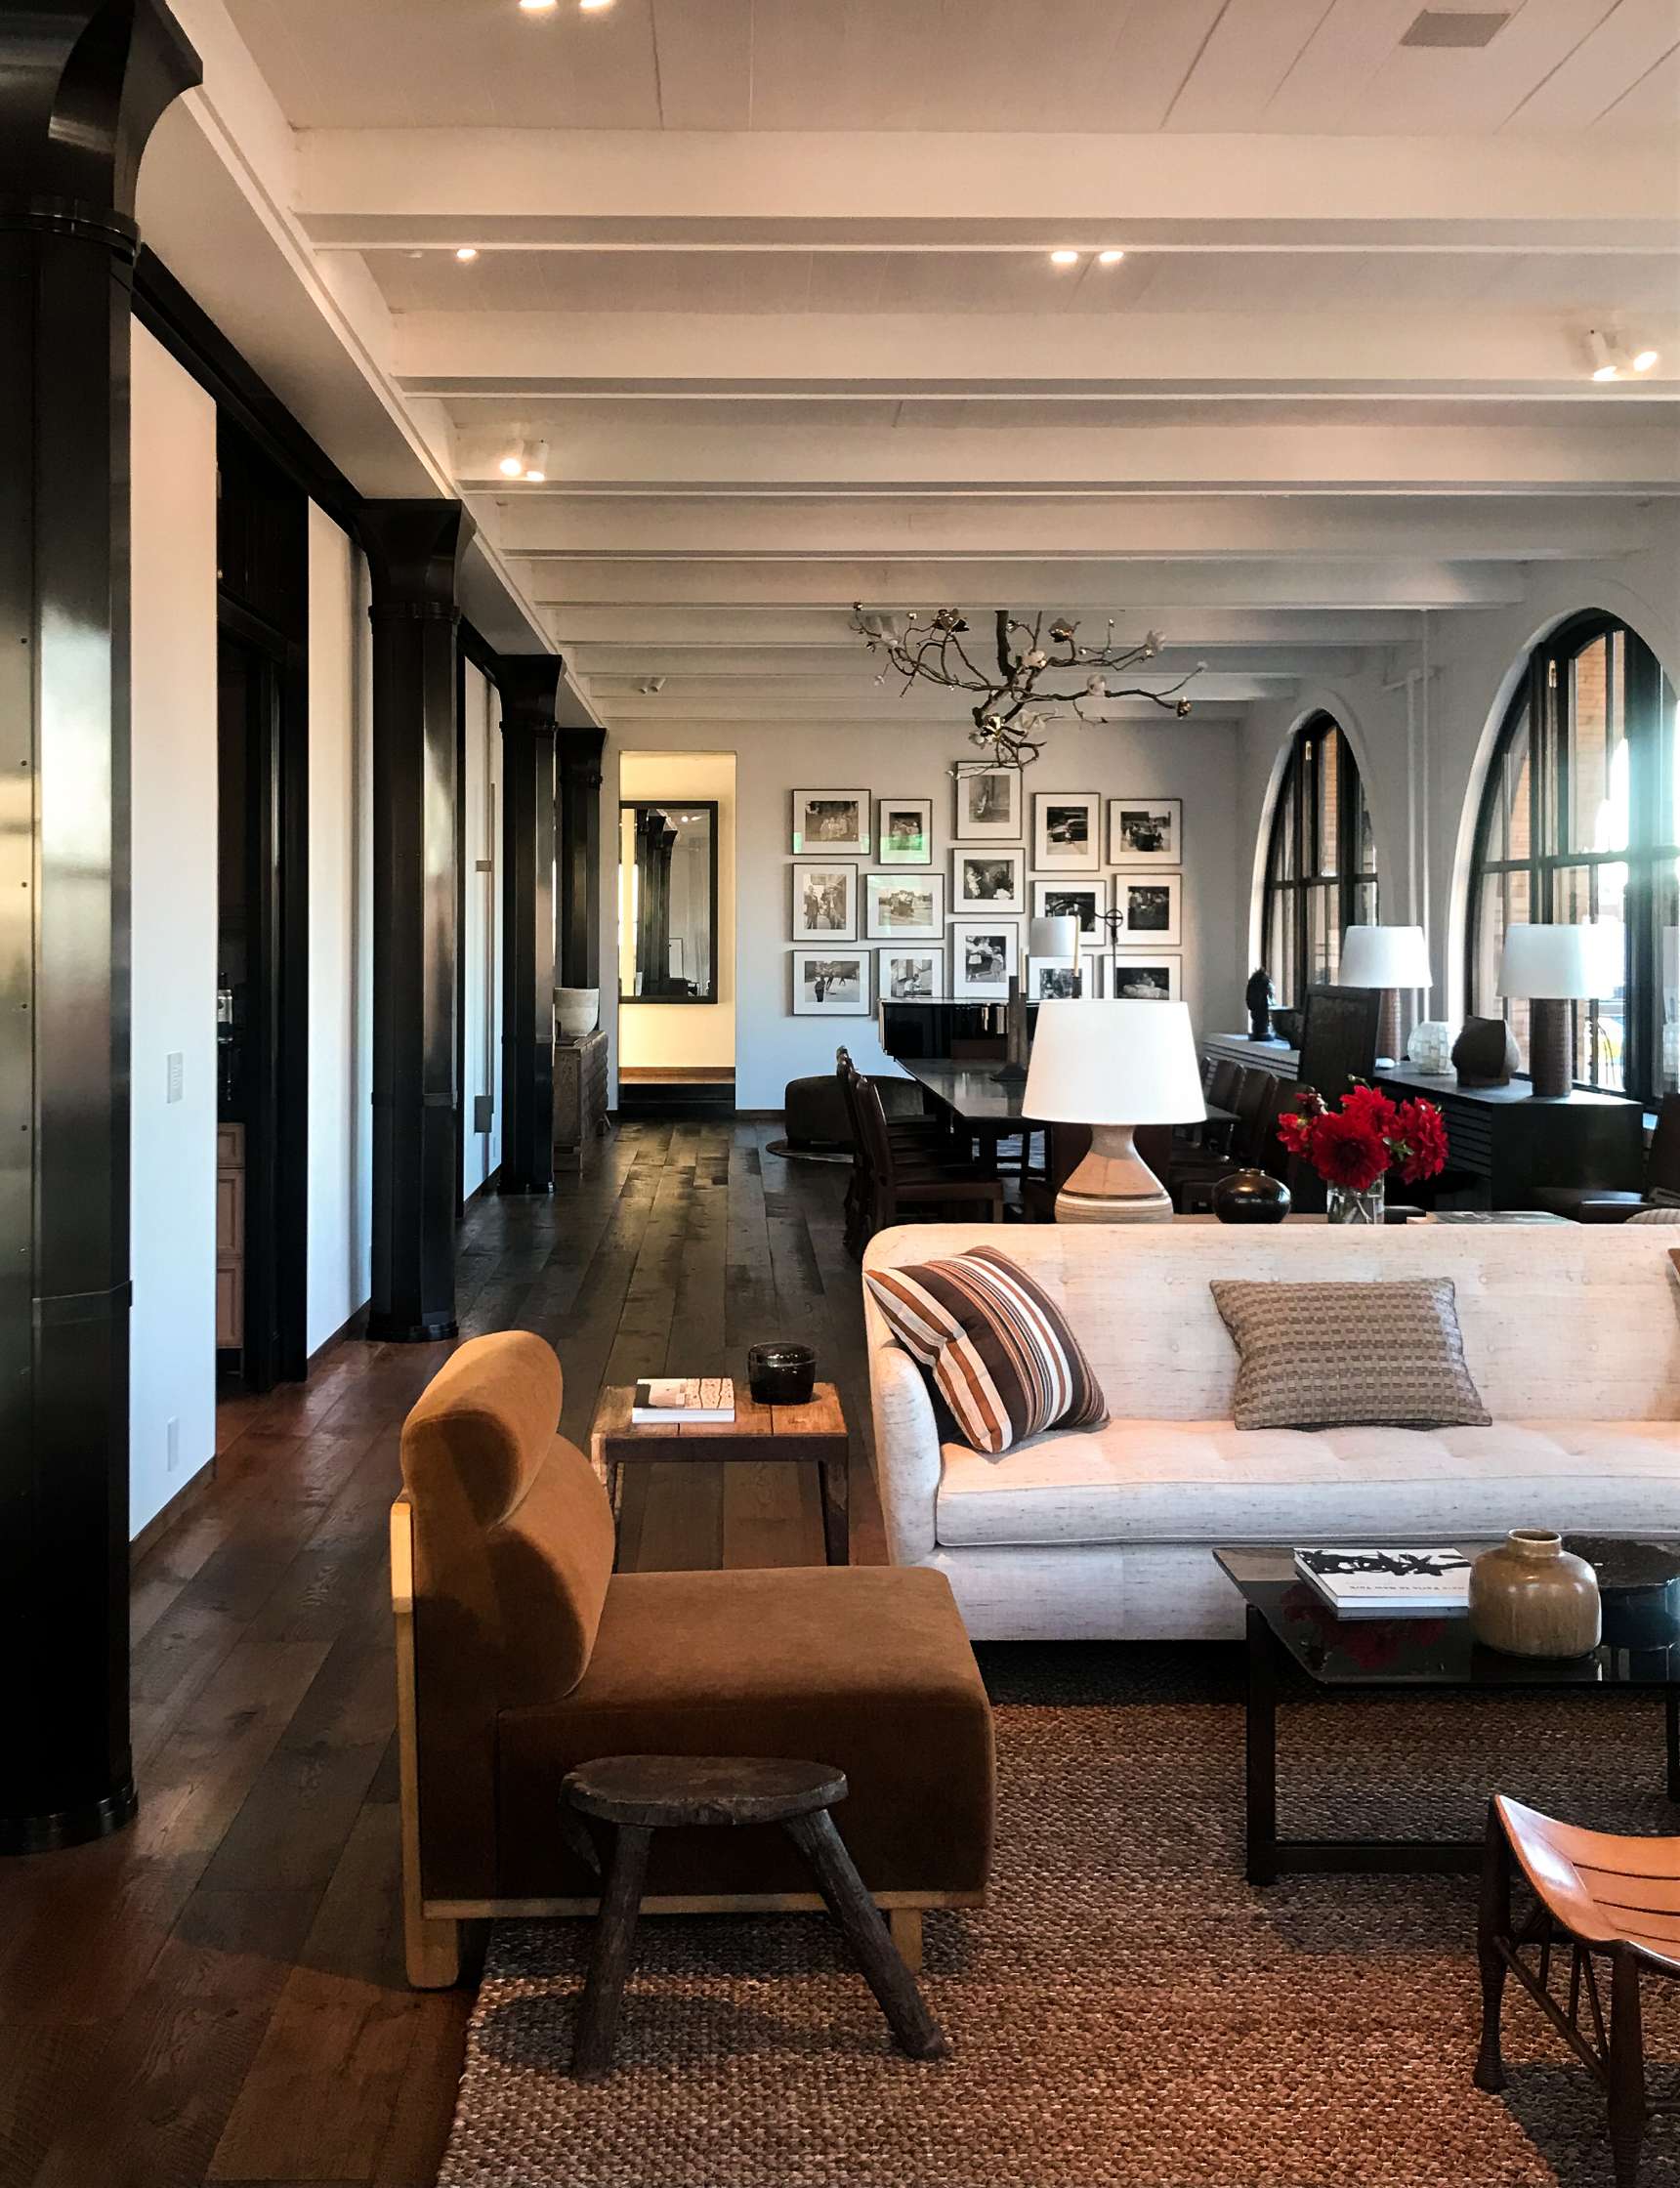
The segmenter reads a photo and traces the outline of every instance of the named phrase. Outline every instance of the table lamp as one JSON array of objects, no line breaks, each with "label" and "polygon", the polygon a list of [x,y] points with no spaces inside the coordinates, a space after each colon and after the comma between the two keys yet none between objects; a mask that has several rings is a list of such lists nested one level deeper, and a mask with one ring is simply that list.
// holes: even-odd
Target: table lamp
[{"label": "table lamp", "polygon": [[1602,994],[1610,982],[1602,937],[1588,924],[1516,924],[1505,930],[1497,992],[1503,997],[1530,1001],[1530,1073],[1533,1096],[1552,1098],[1568,1097],[1574,1085],[1574,1002]]},{"label": "table lamp", "polygon": [[1354,924],[1345,929],[1336,985],[1352,988],[1379,989],[1382,995],[1377,1040],[1378,1057],[1392,1061],[1400,1055],[1399,990],[1428,989],[1433,984],[1426,941],[1421,925]]},{"label": "table lamp", "polygon": [[1182,1002],[1082,998],[1046,1001],[1040,1005],[1022,1109],[1034,1122],[1088,1124],[1094,1144],[1056,1198],[1057,1222],[1109,1223],[1171,1219],[1172,1204],[1160,1182],[1136,1153],[1133,1136],[1136,1126],[1197,1121],[1207,1115],[1188,1006]]}]

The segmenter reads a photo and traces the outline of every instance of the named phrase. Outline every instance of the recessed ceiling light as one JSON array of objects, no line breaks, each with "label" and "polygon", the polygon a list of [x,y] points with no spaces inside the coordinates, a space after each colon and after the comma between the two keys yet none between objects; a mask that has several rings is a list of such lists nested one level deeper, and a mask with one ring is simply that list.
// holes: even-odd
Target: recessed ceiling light
[{"label": "recessed ceiling light", "polygon": [[525,459],[522,453],[511,453],[500,459],[498,469],[502,475],[510,479],[519,479],[525,476]]},{"label": "recessed ceiling light", "polygon": [[524,478],[526,483],[539,484],[545,482],[548,453],[548,444],[545,439],[533,442],[528,442],[524,444],[523,452],[525,463]]},{"label": "recessed ceiling light", "polygon": [[1076,266],[1079,262],[1080,255],[1076,250],[1065,248],[1054,250],[1049,254],[1052,265],[1062,268]]},{"label": "recessed ceiling light", "polygon": [[1595,382],[1610,382],[1618,379],[1624,358],[1619,344],[1599,328],[1590,328],[1587,335],[1587,348],[1590,364],[1590,377]]},{"label": "recessed ceiling light", "polygon": [[1644,373],[1653,369],[1659,360],[1659,354],[1656,349],[1648,348],[1638,352],[1632,358],[1632,367],[1635,372]]},{"label": "recessed ceiling light", "polygon": [[1123,250],[1111,248],[1098,253],[1098,264],[1104,266],[1111,266],[1122,261],[1125,255]]},{"label": "recessed ceiling light", "polygon": [[558,4],[558,0],[519,0],[519,5],[522,12],[536,13],[552,12]]},{"label": "recessed ceiling light", "polygon": [[578,0],[579,12],[598,12],[603,11],[612,5],[612,0]]},{"label": "recessed ceiling light", "polygon": [[456,249],[454,255],[457,261],[461,263],[470,263],[478,257],[479,253],[476,246],[461,246]]}]

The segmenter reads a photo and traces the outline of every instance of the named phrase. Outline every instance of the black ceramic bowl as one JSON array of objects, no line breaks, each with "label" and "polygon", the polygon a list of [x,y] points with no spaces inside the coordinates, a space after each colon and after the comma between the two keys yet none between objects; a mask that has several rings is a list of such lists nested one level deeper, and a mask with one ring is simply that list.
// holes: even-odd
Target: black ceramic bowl
[{"label": "black ceramic bowl", "polygon": [[1257,1168],[1244,1168],[1222,1177],[1212,1188],[1211,1206],[1219,1221],[1226,1224],[1274,1224],[1283,1221],[1291,1206],[1291,1194],[1282,1183]]},{"label": "black ceramic bowl", "polygon": [[748,1353],[748,1380],[751,1397],[760,1405],[786,1406],[810,1403],[814,1393],[816,1357],[813,1347],[796,1343],[769,1343],[752,1346]]},{"label": "black ceramic bowl", "polygon": [[1567,1536],[1563,1546],[1594,1567],[1600,1583],[1603,1642],[1614,1649],[1664,1648],[1680,1641],[1680,1558],[1672,1550],[1655,1543],[1619,1538]]}]

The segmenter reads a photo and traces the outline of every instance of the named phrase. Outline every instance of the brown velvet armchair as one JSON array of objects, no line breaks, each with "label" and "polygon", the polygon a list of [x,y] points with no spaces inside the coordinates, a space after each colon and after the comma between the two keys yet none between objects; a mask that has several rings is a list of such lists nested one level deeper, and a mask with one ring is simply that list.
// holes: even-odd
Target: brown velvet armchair
[{"label": "brown velvet armchair", "polygon": [[[392,1509],[392,1584],[397,1632],[405,1935],[409,1981],[424,1988],[457,1980],[462,1922],[487,1916],[593,1914],[598,1879],[560,1828],[560,1785],[569,1769],[596,1757],[633,1752],[787,1756],[838,1765],[852,1787],[835,1822],[913,1965],[924,1909],[982,1903],[988,1870],[993,1815],[993,1755],[989,1704],[947,1581],[931,1571],[859,1567],[614,1575],[612,1516],[605,1490],[579,1450],[556,1434],[563,1383],[555,1353],[533,1334],[512,1333],[472,1340],[448,1361],[409,1415],[402,1434],[403,1492]],[[660,1832],[644,1906],[650,1914],[817,1908],[820,1904],[778,1831]]]}]

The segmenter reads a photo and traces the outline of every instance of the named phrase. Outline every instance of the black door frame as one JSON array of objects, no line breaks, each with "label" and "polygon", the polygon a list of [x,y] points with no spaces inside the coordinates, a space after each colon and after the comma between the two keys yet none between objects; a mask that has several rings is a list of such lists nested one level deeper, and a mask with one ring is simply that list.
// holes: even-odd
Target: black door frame
[{"label": "black door frame", "polygon": [[250,684],[247,839],[252,899],[253,1007],[249,1013],[245,1173],[245,1287],[241,1370],[247,1387],[256,1393],[307,1375],[309,1007],[308,762],[307,666],[304,648],[225,594],[218,599],[218,636],[239,645],[257,671]]}]

